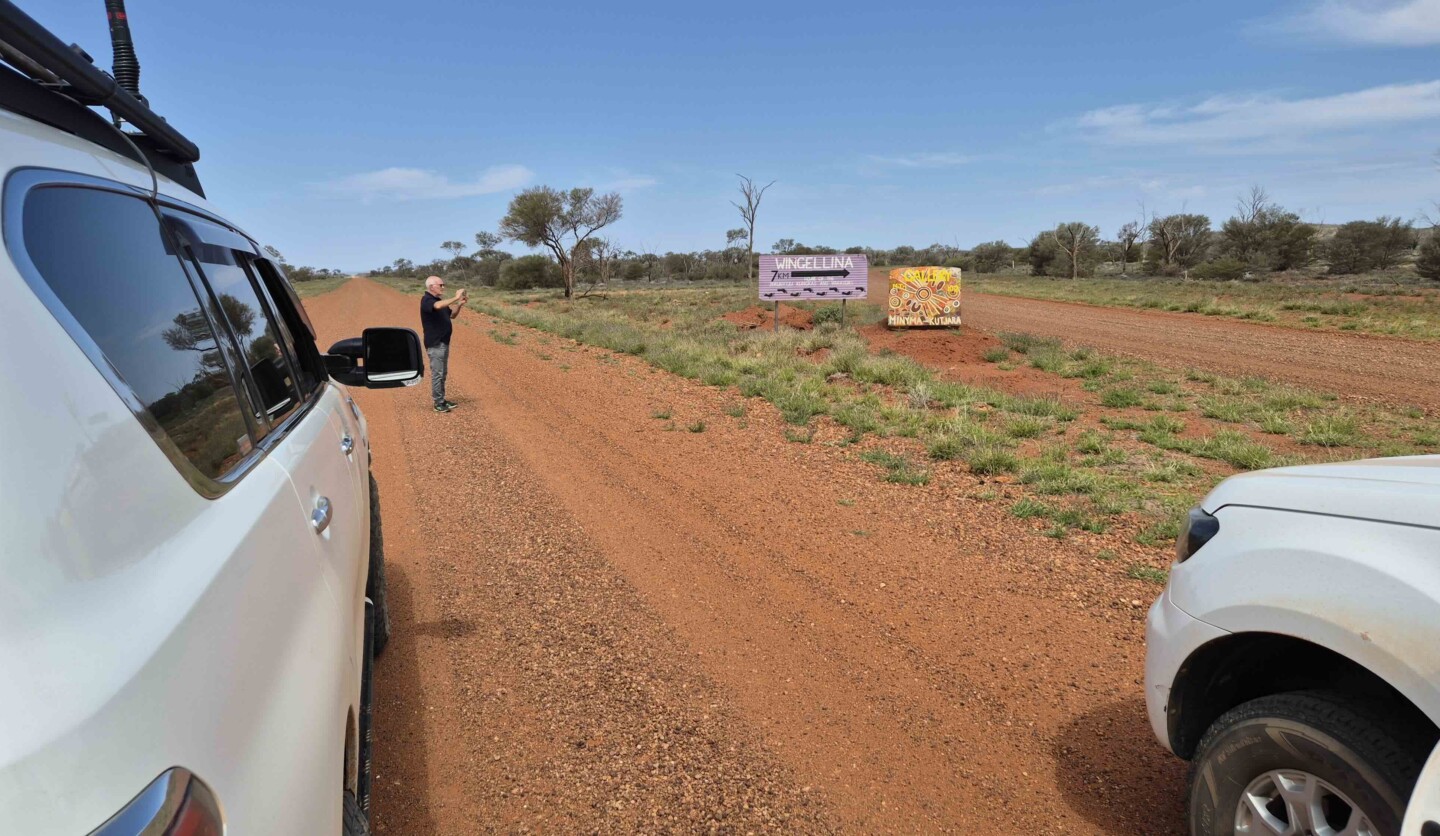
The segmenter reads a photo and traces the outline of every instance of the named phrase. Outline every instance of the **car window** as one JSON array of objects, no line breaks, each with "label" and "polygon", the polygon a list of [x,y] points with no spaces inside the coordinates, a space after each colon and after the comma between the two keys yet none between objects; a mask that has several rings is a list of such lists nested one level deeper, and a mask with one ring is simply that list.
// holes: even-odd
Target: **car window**
[{"label": "car window", "polygon": [[169,444],[202,474],[216,480],[231,470],[253,448],[248,426],[212,325],[153,210],[139,199],[97,189],[45,187],[30,191],[23,209],[23,244],[40,277],[128,391],[121,394],[138,401],[161,432],[156,441]]},{"label": "car window", "polygon": [[[282,341],[272,310],[262,298],[252,275],[247,268],[244,255],[229,247],[192,240],[186,237],[185,249],[219,303],[221,313],[240,348],[251,384],[256,390],[259,418],[270,425],[279,424],[302,404],[300,388],[290,355]],[[191,221],[189,225],[192,229],[200,223]]]},{"label": "car window", "polygon": [[274,321],[280,340],[295,371],[302,397],[308,397],[314,393],[323,381],[324,369],[318,362],[318,355],[313,351],[305,351],[304,346],[299,343],[292,324],[287,323],[288,318],[284,306],[290,303],[290,299],[277,297],[273,292],[260,269],[258,260],[246,254],[240,254],[240,258],[265,304],[274,315]]}]

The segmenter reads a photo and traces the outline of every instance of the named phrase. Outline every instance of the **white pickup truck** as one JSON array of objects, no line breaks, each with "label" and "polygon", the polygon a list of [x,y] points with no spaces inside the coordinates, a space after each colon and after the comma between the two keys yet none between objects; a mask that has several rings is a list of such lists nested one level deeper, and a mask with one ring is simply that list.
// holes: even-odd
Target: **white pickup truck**
[{"label": "white pickup truck", "polygon": [[1222,482],[1190,515],[1166,589],[1150,610],[1147,639],[1146,698],[1153,729],[1163,744],[1193,764],[1189,794],[1190,831],[1194,834],[1398,834],[1416,776],[1437,739],[1440,719],[1440,456],[1421,456],[1272,469],[1239,475]]}]

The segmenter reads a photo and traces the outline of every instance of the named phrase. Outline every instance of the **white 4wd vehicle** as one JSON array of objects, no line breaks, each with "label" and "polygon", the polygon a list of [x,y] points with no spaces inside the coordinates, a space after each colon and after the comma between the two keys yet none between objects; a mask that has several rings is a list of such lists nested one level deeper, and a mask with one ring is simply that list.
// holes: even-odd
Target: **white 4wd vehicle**
[{"label": "white 4wd vehicle", "polygon": [[[0,1],[0,55],[21,73],[0,67],[0,214],[5,250],[0,256],[0,354],[8,358],[0,382],[0,532],[0,831],[19,834],[363,834],[370,657],[386,637],[378,511],[364,420],[340,381],[382,387],[401,385],[420,376],[419,341],[408,329],[373,329],[322,354],[303,308],[278,265],[204,199],[190,163],[199,152],[137,99],[10,4]],[[99,98],[140,133],[121,130],[87,106]]]},{"label": "white 4wd vehicle", "polygon": [[1190,515],[1166,589],[1149,612],[1145,693],[1154,732],[1174,753],[1192,761],[1189,813],[1192,834],[1397,834],[1418,772],[1436,741],[1440,704],[1440,455],[1273,469],[1240,475],[1222,482]]}]

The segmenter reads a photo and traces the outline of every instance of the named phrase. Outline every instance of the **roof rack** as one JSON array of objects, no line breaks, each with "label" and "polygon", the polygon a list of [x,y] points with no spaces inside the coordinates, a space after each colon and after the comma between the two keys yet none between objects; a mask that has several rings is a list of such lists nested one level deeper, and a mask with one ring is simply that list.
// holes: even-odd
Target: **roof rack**
[{"label": "roof rack", "polygon": [[[102,105],[141,133],[129,134],[145,158],[136,162],[147,163],[168,177],[203,195],[192,164],[200,158],[199,148],[149,107],[142,99],[124,89],[111,75],[99,69],[80,48],[66,45],[9,0],[0,0],[0,58],[19,70],[23,76],[0,68],[0,106],[79,135],[133,159],[135,155],[102,117],[88,108]],[[36,89],[27,91],[15,83],[23,81]],[[102,132],[110,134],[108,141],[101,138]]]}]

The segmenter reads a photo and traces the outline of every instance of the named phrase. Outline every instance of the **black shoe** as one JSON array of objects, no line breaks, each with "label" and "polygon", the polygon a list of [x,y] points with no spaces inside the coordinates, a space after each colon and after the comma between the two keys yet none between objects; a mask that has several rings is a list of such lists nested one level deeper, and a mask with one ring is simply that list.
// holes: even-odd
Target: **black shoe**
[{"label": "black shoe", "polygon": [[448,413],[452,407],[447,403],[442,403],[434,406],[434,410],[438,413]]},{"label": "black shoe", "polygon": [[444,405],[450,409],[457,408],[458,404],[447,399],[443,401]]}]

